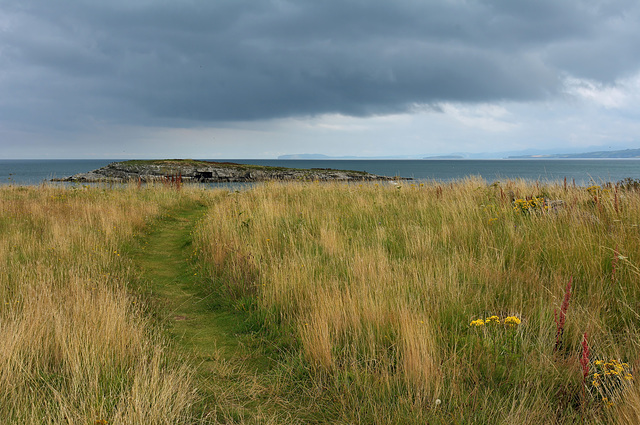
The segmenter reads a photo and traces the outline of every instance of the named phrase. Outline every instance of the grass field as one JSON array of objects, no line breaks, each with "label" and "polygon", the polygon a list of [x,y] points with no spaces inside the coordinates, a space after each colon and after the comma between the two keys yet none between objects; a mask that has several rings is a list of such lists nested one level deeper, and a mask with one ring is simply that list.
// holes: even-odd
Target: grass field
[{"label": "grass field", "polygon": [[145,315],[133,289],[139,284],[132,263],[122,253],[122,247],[153,222],[162,212],[179,204],[188,196],[165,190],[124,190],[3,187],[0,191],[0,388],[0,416],[2,424],[85,424],[103,420],[118,424],[193,423],[190,408],[195,395],[191,367],[179,361]]},{"label": "grass field", "polygon": [[[517,182],[489,185],[480,180],[471,179],[454,184],[362,185],[265,185],[250,191],[231,193],[214,204],[197,229],[196,244],[201,260],[221,298],[232,300],[235,307],[252,311],[260,331],[286,341],[291,364],[287,377],[296,392],[301,386],[326,414],[323,421],[346,423],[566,423],[637,419],[639,406],[632,371],[638,361],[639,306],[638,265],[640,249],[640,198],[636,191],[539,186]],[[615,360],[631,365],[620,375],[593,376],[595,362]],[[572,282],[561,336],[553,312],[560,314],[568,281]],[[588,343],[590,372],[584,380],[580,360],[585,331]]]},{"label": "grass field", "polygon": [[157,188],[0,188],[0,415],[8,423],[106,423],[113,424],[186,423],[506,423],[640,423],[640,393],[634,376],[640,361],[640,192],[631,188],[600,187],[580,188],[512,181],[490,184],[472,178],[455,183],[351,184],[266,184],[244,191]]}]

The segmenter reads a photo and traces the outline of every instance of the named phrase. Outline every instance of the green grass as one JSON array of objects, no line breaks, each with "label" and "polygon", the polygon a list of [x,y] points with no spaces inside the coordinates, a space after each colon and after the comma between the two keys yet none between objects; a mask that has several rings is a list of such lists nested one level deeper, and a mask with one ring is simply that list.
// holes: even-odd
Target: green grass
[{"label": "green grass", "polygon": [[193,424],[190,408],[195,399],[190,369],[168,349],[165,336],[156,332],[131,293],[130,283],[137,280],[130,261],[123,253],[122,247],[164,210],[174,208],[186,195],[160,189],[140,190],[125,187],[109,190],[98,188],[69,189],[43,186],[39,187],[0,187],[0,222],[8,224],[0,229],[0,390],[0,417],[3,424],[44,424],[94,423],[96,419],[126,425],[148,423]]},{"label": "green grass", "polygon": [[[595,388],[583,387],[579,358],[583,333],[588,332],[592,359],[617,359],[638,365],[638,303],[638,285],[640,198],[637,192],[532,185],[520,181],[491,185],[475,178],[450,184],[407,184],[398,189],[384,185],[312,184],[266,185],[220,198],[197,228],[195,242],[208,278],[236,304],[253,305],[264,334],[281,339],[290,332],[293,336],[285,391],[312,393],[324,412],[316,415],[318,421],[354,423],[520,423],[622,422],[639,410],[635,386],[612,411],[602,404]],[[572,276],[574,282],[561,351],[554,353],[555,332],[554,309],[560,309],[566,283]],[[471,321],[492,316],[516,316],[523,321],[515,330],[504,325],[480,331],[469,326]],[[548,211],[536,204],[527,213],[511,200],[543,195],[550,200],[564,200],[563,208]],[[615,261],[616,249],[624,258]]]},{"label": "green grass", "polygon": [[[591,373],[584,386],[579,360],[584,331],[588,333],[592,373],[598,360],[626,362],[625,370],[636,376],[640,343],[639,306],[640,194],[633,190],[532,185],[520,181],[489,185],[477,178],[449,184],[404,184],[399,188],[375,184],[263,184],[246,191],[203,190],[187,186],[178,191],[162,187],[1,189],[0,209],[0,414],[11,423],[86,423],[102,418],[118,424],[159,423],[206,424],[229,423],[447,424],[452,423],[637,423],[640,419],[640,388],[612,375],[599,379]],[[559,310],[569,278],[574,281],[560,350],[555,351],[554,310]],[[511,201],[539,195],[565,201],[558,210],[545,210],[543,205]],[[470,326],[471,322],[494,315],[519,317],[521,324]],[[615,405],[602,401],[595,380],[607,386]]]},{"label": "green grass", "polygon": [[275,391],[269,374],[274,365],[273,360],[269,358],[248,331],[247,323],[250,319],[246,312],[230,309],[222,300],[216,299],[208,286],[204,285],[192,243],[192,228],[208,209],[201,203],[190,203],[168,213],[155,223],[147,236],[140,239],[131,254],[136,265],[140,268],[152,314],[156,316],[160,324],[171,336],[177,349],[197,368],[197,380],[200,400],[196,408],[205,423],[225,423],[229,421],[246,423],[281,422],[277,419],[286,413],[280,402],[270,399],[269,393]]}]

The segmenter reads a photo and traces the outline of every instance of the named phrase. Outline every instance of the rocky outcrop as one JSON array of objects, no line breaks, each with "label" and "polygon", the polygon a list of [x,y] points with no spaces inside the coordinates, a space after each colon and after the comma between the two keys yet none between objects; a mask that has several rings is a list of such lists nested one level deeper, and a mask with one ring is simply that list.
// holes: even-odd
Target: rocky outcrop
[{"label": "rocky outcrop", "polygon": [[350,171],[330,169],[301,169],[252,165],[223,162],[216,162],[185,160],[136,160],[111,163],[104,167],[87,173],[81,173],[56,181],[79,182],[117,182],[140,181],[144,182],[161,181],[170,178],[180,178],[182,182],[238,182],[281,181],[327,181],[331,180],[350,181],[397,180],[394,178],[381,176],[359,171]]}]

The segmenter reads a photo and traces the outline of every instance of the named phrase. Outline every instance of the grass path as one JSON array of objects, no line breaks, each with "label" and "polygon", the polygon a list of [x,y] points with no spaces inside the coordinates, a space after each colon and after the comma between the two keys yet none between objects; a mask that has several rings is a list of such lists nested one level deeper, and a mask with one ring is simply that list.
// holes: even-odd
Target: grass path
[{"label": "grass path", "polygon": [[196,222],[206,211],[206,205],[192,204],[171,213],[157,223],[152,231],[131,255],[141,271],[144,279],[148,281],[154,311],[161,315],[160,320],[196,368],[203,404],[199,406],[206,423],[296,423],[281,406],[275,406],[272,395],[274,390],[266,377],[271,362],[257,350],[251,350],[246,345],[249,341],[248,336],[240,334],[240,328],[243,318],[240,313],[234,313],[215,308],[203,289],[201,281],[192,263],[191,232]]}]

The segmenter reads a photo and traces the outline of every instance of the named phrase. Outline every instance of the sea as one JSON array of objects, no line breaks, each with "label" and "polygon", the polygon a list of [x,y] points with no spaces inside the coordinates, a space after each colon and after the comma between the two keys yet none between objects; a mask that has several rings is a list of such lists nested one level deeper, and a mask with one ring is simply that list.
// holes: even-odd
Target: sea
[{"label": "sea", "polygon": [[[211,161],[223,161],[249,164],[299,168],[324,168],[365,171],[376,174],[394,177],[412,178],[416,180],[449,182],[471,176],[481,177],[489,183],[511,179],[545,182],[562,181],[566,178],[568,182],[583,186],[619,181],[627,178],[640,179],[640,159],[523,159],[469,160],[337,160],[223,159],[207,159]],[[91,171],[118,160],[114,159],[24,160],[12,160],[0,159],[0,184],[25,185],[38,185],[49,182],[52,178],[63,178],[77,173]]]}]

